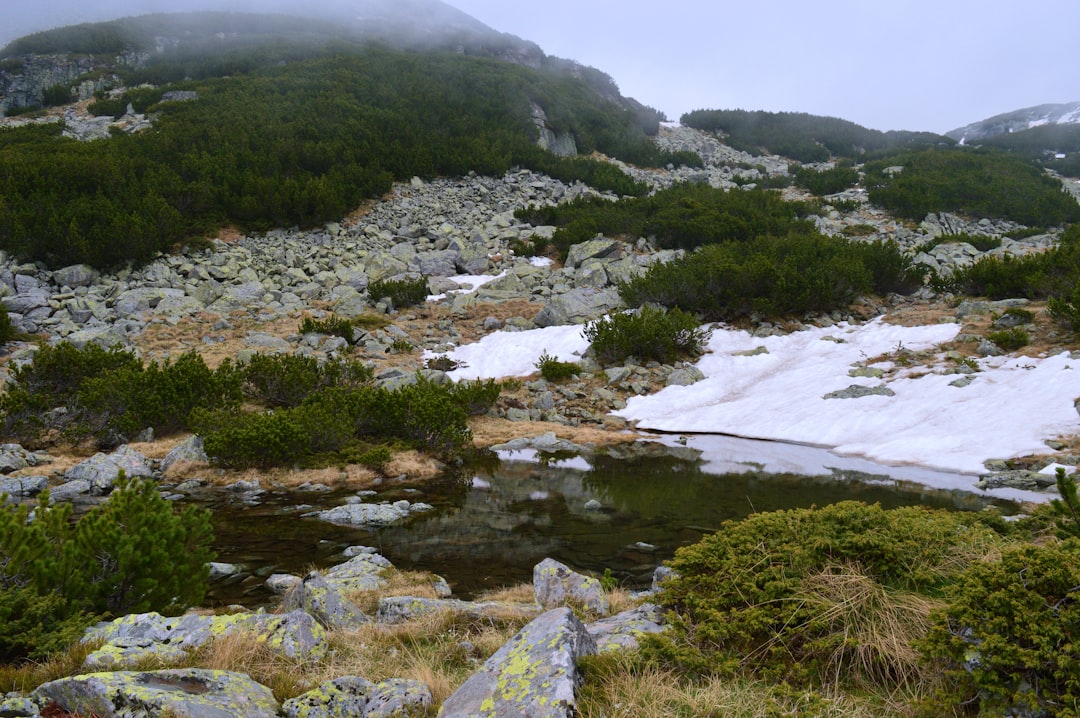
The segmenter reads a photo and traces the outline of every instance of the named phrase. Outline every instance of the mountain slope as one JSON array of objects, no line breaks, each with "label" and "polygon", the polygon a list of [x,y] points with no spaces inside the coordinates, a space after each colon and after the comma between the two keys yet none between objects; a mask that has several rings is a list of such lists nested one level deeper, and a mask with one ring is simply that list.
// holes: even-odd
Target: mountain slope
[{"label": "mountain slope", "polygon": [[993,137],[997,135],[1021,132],[1035,128],[1050,125],[1080,125],[1080,101],[1068,103],[1040,105],[997,115],[947,132],[946,136],[956,140],[968,143]]}]

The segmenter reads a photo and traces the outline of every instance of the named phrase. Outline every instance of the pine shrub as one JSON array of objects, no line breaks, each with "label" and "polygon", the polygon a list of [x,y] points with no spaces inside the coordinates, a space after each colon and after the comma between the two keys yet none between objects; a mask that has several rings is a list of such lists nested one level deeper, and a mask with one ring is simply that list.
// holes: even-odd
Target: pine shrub
[{"label": "pine shrub", "polygon": [[939,614],[923,646],[929,657],[946,661],[951,679],[938,697],[941,708],[968,704],[981,715],[1023,715],[1076,716],[1080,707],[1080,601],[1076,595],[1080,584],[1080,545],[1074,540],[1068,542],[1025,546],[1004,552],[1000,560],[976,563],[959,579],[948,608]]},{"label": "pine shrub", "polygon": [[575,362],[564,362],[549,354],[545,350],[535,364],[541,375],[546,381],[557,382],[564,381],[580,374],[581,370],[580,366]]},{"label": "pine shrub", "polygon": [[241,369],[245,395],[270,407],[297,407],[311,394],[327,387],[357,387],[371,382],[374,377],[374,369],[355,361],[328,361],[321,363],[313,357],[286,354],[276,355],[255,355]]},{"label": "pine shrub", "polygon": [[700,674],[744,674],[801,685],[819,684],[831,676],[896,684],[904,682],[920,670],[913,642],[927,624],[930,604],[967,564],[965,557],[1001,543],[1001,537],[980,516],[913,507],[889,510],[856,502],[842,502],[832,506],[757,514],[741,521],[724,523],[720,531],[678,551],[670,564],[676,574],[666,581],[658,601],[671,611],[671,631],[648,644],[649,655],[677,669]]},{"label": "pine shrub", "polygon": [[376,302],[385,298],[390,300],[394,308],[404,308],[418,305],[424,303],[429,293],[427,280],[421,277],[413,279],[387,280],[377,280],[370,283],[367,290],[371,301]]},{"label": "pine shrub", "polygon": [[600,361],[608,364],[621,362],[632,356],[644,361],[653,360],[669,364],[680,358],[691,358],[702,354],[712,331],[703,327],[695,316],[679,309],[667,309],[646,305],[635,311],[615,314],[595,321],[587,325],[583,331],[584,337],[591,342],[591,348]]},{"label": "pine shrub", "polygon": [[208,511],[192,507],[177,513],[152,482],[126,479],[121,473],[111,497],[74,522],[70,503],[52,504],[44,491],[30,521],[29,505],[0,505],[0,632],[0,658],[7,660],[28,656],[38,657],[67,645],[99,617],[154,611],[173,615],[201,602],[208,586],[212,536]]},{"label": "pine shrub", "polygon": [[1005,351],[1015,351],[1027,345],[1030,341],[1030,337],[1028,333],[1019,327],[1011,327],[1011,328],[994,331],[988,333],[986,338]]}]

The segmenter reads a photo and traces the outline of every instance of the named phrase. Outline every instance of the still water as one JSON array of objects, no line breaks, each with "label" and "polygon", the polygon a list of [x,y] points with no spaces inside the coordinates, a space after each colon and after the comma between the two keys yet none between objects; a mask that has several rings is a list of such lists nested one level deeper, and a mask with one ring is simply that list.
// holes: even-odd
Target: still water
[{"label": "still water", "polygon": [[341,550],[350,545],[374,546],[399,569],[432,571],[446,578],[459,598],[469,598],[482,591],[531,580],[532,566],[550,556],[578,570],[600,574],[607,568],[629,589],[648,586],[653,569],[681,547],[719,529],[723,522],[760,512],[855,500],[891,507],[918,504],[973,512],[994,504],[1004,513],[1014,513],[1016,496],[992,497],[974,492],[973,478],[904,467],[883,467],[833,456],[819,449],[713,437],[692,437],[686,445],[637,444],[609,455],[586,458],[516,454],[433,481],[418,483],[386,482],[367,502],[397,501],[424,502],[436,507],[391,526],[370,530],[331,524],[302,514],[342,504],[352,491],[269,493],[256,497],[220,490],[203,494],[198,501],[213,511],[219,561],[241,564],[246,572],[213,585],[210,604],[264,605],[272,599],[262,583],[270,573],[302,573],[342,562]]}]

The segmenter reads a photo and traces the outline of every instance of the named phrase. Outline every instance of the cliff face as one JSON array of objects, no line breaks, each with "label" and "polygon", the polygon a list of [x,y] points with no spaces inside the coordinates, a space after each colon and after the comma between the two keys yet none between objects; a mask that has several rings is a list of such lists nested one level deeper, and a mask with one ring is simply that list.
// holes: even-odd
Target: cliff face
[{"label": "cliff face", "polygon": [[118,82],[112,72],[117,66],[139,62],[138,56],[130,54],[104,60],[86,55],[31,55],[5,60],[0,67],[0,116],[6,115],[13,109],[41,106],[45,90],[56,85],[73,86],[79,78],[92,75],[94,79],[84,79],[74,88],[78,99],[87,99],[100,89],[112,86]]}]

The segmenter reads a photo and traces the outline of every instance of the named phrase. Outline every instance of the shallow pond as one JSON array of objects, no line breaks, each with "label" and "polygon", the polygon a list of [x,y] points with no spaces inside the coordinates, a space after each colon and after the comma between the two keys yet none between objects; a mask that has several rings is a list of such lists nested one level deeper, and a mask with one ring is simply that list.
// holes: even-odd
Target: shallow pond
[{"label": "shallow pond", "polygon": [[446,577],[458,597],[469,598],[482,591],[531,580],[532,566],[550,556],[579,570],[601,573],[608,568],[627,588],[647,587],[654,568],[682,547],[719,528],[723,521],[759,512],[827,504],[852,499],[892,507],[915,504],[974,511],[996,504],[1005,514],[1015,511],[1014,499],[1031,498],[1013,493],[991,497],[974,492],[973,478],[906,467],[884,467],[834,456],[819,449],[715,437],[691,437],[685,445],[638,444],[609,456],[559,458],[525,452],[439,480],[415,484],[387,482],[367,502],[406,500],[431,504],[435,510],[414,515],[393,526],[370,530],[331,524],[302,514],[342,504],[353,492],[270,492],[257,497],[221,490],[202,494],[198,501],[213,510],[219,561],[242,564],[246,572],[213,584],[211,604],[242,603],[253,607],[272,600],[262,582],[272,572],[299,574],[343,561],[342,550],[349,545],[373,545],[398,568],[431,571]]}]

